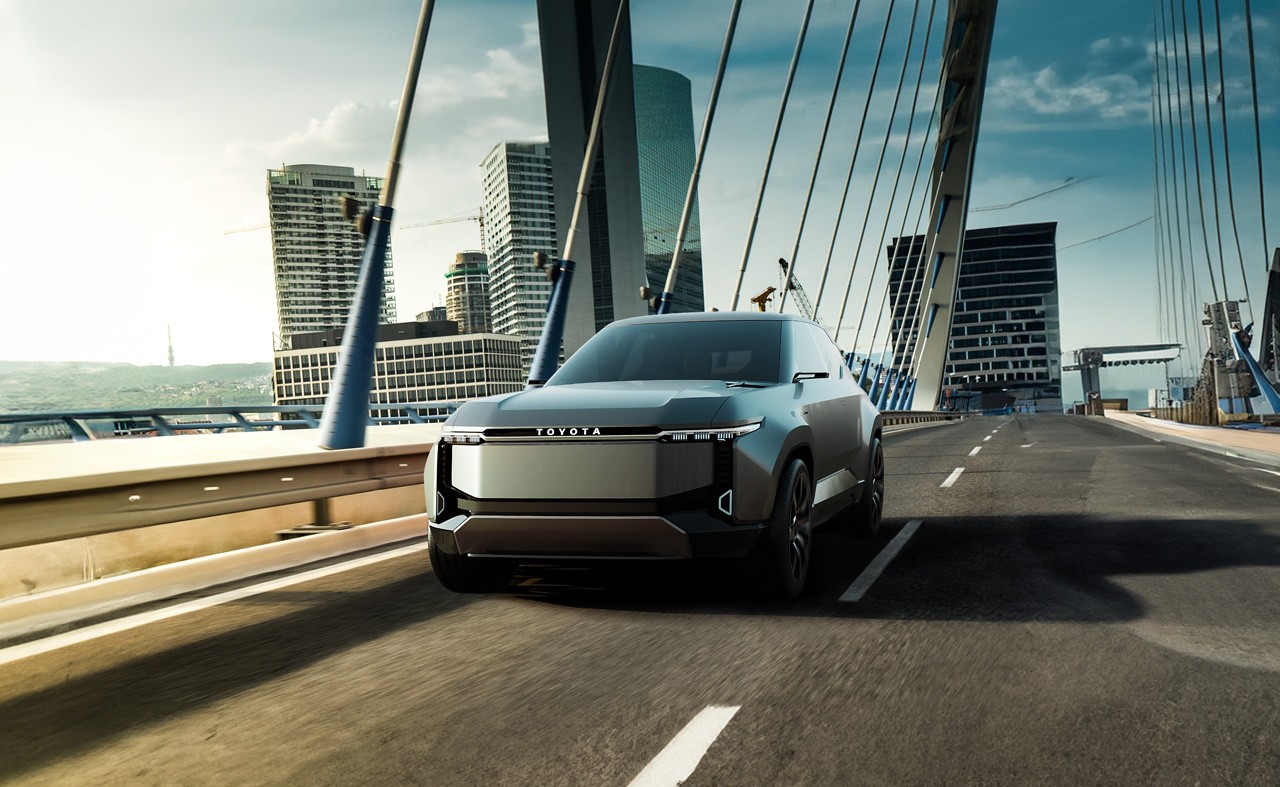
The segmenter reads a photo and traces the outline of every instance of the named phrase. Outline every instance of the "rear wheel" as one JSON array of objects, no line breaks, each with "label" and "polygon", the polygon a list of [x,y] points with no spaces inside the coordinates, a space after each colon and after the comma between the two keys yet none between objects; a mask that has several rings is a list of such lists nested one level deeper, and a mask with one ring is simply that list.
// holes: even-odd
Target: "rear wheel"
[{"label": "rear wheel", "polygon": [[450,591],[468,593],[487,593],[499,591],[509,583],[514,573],[514,565],[509,561],[493,558],[480,558],[451,554],[440,550],[433,539],[429,544],[429,555],[434,572],[442,585]]},{"label": "rear wheel", "polygon": [[804,587],[810,567],[813,546],[812,507],[814,489],[810,472],[803,460],[797,458],[792,461],[784,473],[775,500],[773,512],[767,528],[741,567],[740,580],[744,590],[754,596],[785,600],[795,599]]}]

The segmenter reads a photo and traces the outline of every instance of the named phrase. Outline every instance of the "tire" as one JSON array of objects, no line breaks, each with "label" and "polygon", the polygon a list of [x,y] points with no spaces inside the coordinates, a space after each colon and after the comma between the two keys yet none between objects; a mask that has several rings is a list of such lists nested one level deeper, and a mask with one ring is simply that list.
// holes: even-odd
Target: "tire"
[{"label": "tire", "polygon": [[803,460],[797,458],[791,462],[783,473],[768,526],[740,567],[739,578],[741,587],[750,596],[772,600],[791,600],[796,598],[804,588],[812,561],[813,541],[812,509],[814,490],[811,473]]},{"label": "tire", "polygon": [[462,593],[491,593],[504,589],[514,574],[514,564],[500,559],[474,558],[463,555],[456,555],[441,551],[433,540],[429,542],[429,555],[433,570],[437,578],[446,589]]},{"label": "tire", "polygon": [[876,437],[872,441],[870,448],[870,463],[867,476],[869,485],[859,500],[840,513],[837,518],[837,527],[843,534],[862,539],[872,539],[878,534],[883,513],[884,497],[884,481],[885,475],[883,450],[880,438]]}]

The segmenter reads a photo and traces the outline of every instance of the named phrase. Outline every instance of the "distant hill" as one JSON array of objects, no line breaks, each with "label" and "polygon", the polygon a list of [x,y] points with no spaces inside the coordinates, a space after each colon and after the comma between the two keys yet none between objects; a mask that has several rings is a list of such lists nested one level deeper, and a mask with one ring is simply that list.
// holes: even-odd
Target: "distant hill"
[{"label": "distant hill", "polygon": [[224,364],[205,366],[139,366],[121,363],[0,361],[0,412],[40,412],[93,409],[202,406],[208,404],[241,405],[271,404],[271,363]]}]

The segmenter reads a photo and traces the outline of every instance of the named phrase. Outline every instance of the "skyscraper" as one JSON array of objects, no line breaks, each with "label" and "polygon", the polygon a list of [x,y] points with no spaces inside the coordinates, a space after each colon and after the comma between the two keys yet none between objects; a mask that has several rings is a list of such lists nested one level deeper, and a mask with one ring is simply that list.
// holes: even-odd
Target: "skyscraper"
[{"label": "skyscraper", "polygon": [[[647,307],[638,292],[646,283],[632,75],[632,60],[629,18],[624,18],[620,47],[616,53],[608,100],[603,114],[600,146],[585,211],[573,255],[576,266],[568,307],[563,351],[569,355],[601,328],[615,320],[647,313]],[[549,140],[551,148],[557,227],[555,254],[561,253],[568,233],[585,149],[594,111],[601,74],[620,0],[538,0],[537,5]]]},{"label": "skyscraper", "polygon": [[[1038,410],[1061,411],[1061,350],[1056,270],[1056,222],[966,230],[965,235],[941,401],[959,397],[973,397],[976,407],[991,408],[1034,402]],[[894,357],[897,364],[907,363],[914,348],[914,335],[921,327],[915,315],[921,292],[933,270],[924,270],[924,236],[895,239],[888,249],[890,263],[889,298],[893,305]],[[924,314],[926,323],[937,315]],[[912,325],[902,325],[910,317]]]},{"label": "skyscraper", "polygon": [[489,252],[489,300],[491,327],[496,333],[520,336],[524,369],[528,370],[541,333],[551,286],[544,273],[534,268],[534,253],[542,252],[553,258],[557,255],[556,215],[551,182],[551,159],[547,143],[504,142],[495,146],[482,162],[483,202],[485,245]]},{"label": "skyscraper", "polygon": [[[644,234],[644,253],[648,287],[661,292],[666,281],[678,228],[695,160],[695,149],[690,80],[677,72],[651,66],[633,65],[633,76],[641,211]],[[705,307],[698,203],[695,197],[674,291],[673,312],[703,311]]]},{"label": "skyscraper", "polygon": [[[351,167],[301,164],[268,171],[267,189],[273,250],[280,346],[288,348],[291,335],[344,327],[354,296],[365,241],[351,221],[343,218],[340,207],[341,196],[353,197],[370,210],[378,199],[383,178],[357,175]],[[391,250],[388,246],[380,323],[394,322],[395,308]]]},{"label": "skyscraper", "polygon": [[490,312],[488,259],[486,254],[476,251],[458,252],[446,275],[446,306],[448,319],[457,323],[461,334],[486,333],[491,331]]}]

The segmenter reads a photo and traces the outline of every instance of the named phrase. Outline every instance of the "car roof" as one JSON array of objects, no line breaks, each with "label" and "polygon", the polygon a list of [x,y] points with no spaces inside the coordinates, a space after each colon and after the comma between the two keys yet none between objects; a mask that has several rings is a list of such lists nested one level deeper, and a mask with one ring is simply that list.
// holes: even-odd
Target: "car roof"
[{"label": "car roof", "polygon": [[800,315],[743,310],[745,311],[718,311],[694,312],[658,315],[649,315],[618,320],[612,325],[643,324],[661,322],[719,322],[742,321],[776,321],[813,323]]}]

